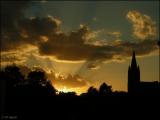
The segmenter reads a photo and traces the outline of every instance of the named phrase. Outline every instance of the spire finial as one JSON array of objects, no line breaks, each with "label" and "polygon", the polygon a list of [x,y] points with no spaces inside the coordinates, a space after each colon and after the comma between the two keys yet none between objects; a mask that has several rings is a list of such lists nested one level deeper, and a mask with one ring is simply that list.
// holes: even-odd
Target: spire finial
[{"label": "spire finial", "polygon": [[135,54],[135,50],[133,50],[132,60],[131,67],[133,67],[133,66],[137,67],[137,64]]}]

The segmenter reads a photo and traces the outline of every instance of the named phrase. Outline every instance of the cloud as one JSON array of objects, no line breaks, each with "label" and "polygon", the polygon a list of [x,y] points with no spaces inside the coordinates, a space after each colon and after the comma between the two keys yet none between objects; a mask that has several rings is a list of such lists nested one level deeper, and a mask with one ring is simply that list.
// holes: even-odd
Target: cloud
[{"label": "cloud", "polygon": [[[19,5],[21,6],[15,4],[7,11],[6,7],[1,8],[5,10],[3,14],[7,16],[5,19],[12,19],[8,20],[13,24],[6,25],[4,19],[3,20],[4,24],[2,28],[1,37],[1,53],[5,52],[14,51],[20,51],[26,45],[31,45],[37,48],[36,53],[32,54],[28,52],[26,53],[27,55],[23,52],[24,55],[21,54],[21,56],[26,56],[22,58],[27,60],[24,62],[31,65],[36,64],[35,61],[37,61],[37,64],[41,64],[40,59],[46,60],[47,59],[42,57],[52,57],[57,60],[74,61],[106,61],[117,59],[124,59],[127,57],[131,56],[132,50],[136,50],[137,55],[142,55],[140,56],[146,55],[152,52],[158,48],[157,41],[152,39],[155,34],[154,33],[155,26],[154,26],[153,22],[149,16],[143,15],[136,11],[130,11],[127,15],[128,19],[134,23],[133,27],[135,36],[141,39],[146,39],[141,41],[137,42],[124,41],[120,39],[121,35],[122,35],[120,31],[108,32],[106,35],[106,37],[110,36],[116,38],[110,42],[107,42],[107,39],[103,40],[97,37],[101,32],[101,30],[93,31],[89,27],[85,25],[81,25],[77,30],[72,31],[68,34],[65,34],[61,29],[61,25],[62,21],[58,19],[51,16],[43,17],[36,17],[26,18],[22,15],[26,7],[26,5],[23,6],[24,3]],[[90,68],[94,68],[94,64],[87,66]],[[12,14],[11,8],[13,9],[13,16]],[[93,38],[94,42],[90,42]],[[17,15],[15,14],[17,10]],[[17,58],[18,60],[18,55]]]},{"label": "cloud", "polygon": [[27,65],[29,64],[25,64],[29,58],[29,57],[32,53],[33,55],[38,54],[38,50],[36,46],[29,45],[25,45],[21,47],[18,47],[20,48],[16,50],[6,51],[1,52],[1,57],[0,55],[1,59],[1,67],[3,67],[7,65],[10,65],[14,63],[15,64],[25,65],[23,64]]},{"label": "cloud", "polygon": [[78,88],[87,86],[89,83],[84,78],[77,74],[75,75],[68,74],[67,76],[63,76],[62,74],[58,74],[53,71],[48,72],[43,69],[40,67],[34,67],[31,69],[41,71],[45,72],[45,73],[47,77],[52,83],[54,87],[59,88],[65,88],[63,87],[72,88]]},{"label": "cloud", "polygon": [[61,24],[61,21],[57,19],[52,17],[53,16],[49,16],[47,17],[42,18],[36,17],[31,18],[27,19],[24,19],[20,20],[18,25],[20,30],[22,31],[20,32],[25,32],[23,33],[27,35],[25,36],[36,38],[38,36],[43,36],[41,35],[48,36],[51,34],[54,34],[58,32],[60,24]]},{"label": "cloud", "polygon": [[[35,18],[23,19],[19,20],[17,26],[16,30],[11,32],[5,32],[4,34],[2,29],[2,39],[1,43],[2,43],[1,51],[4,51],[16,49],[25,44],[28,44],[37,45],[44,42],[48,41],[49,38],[48,37],[52,35],[53,36],[55,35],[53,34],[58,34],[59,30],[60,21],[57,19],[50,16],[43,18]],[[9,43],[11,44],[8,44]]]},{"label": "cloud", "polygon": [[121,32],[117,31],[113,32],[108,32],[108,35],[115,36],[117,38],[119,38],[121,36]]},{"label": "cloud", "polygon": [[1,1],[1,15],[4,17],[1,17],[1,19],[2,25],[1,23],[2,30],[8,32],[6,31],[10,31],[15,30],[16,24],[18,19],[21,19],[23,17],[23,13],[30,3],[29,1],[17,1],[19,2],[11,1]]},{"label": "cloud", "polygon": [[[117,40],[113,42],[109,45],[102,41],[101,42],[95,41],[95,43],[93,44],[86,43],[86,40],[88,40],[88,34],[90,39],[95,37],[97,33],[90,30],[87,26],[83,26],[81,25],[79,29],[76,31],[71,32],[69,35],[65,35],[64,33],[56,34],[53,35],[55,36],[50,37],[48,41],[42,44],[39,44],[39,51],[41,55],[45,55],[52,56],[52,55],[56,57],[56,59],[63,60],[76,61],[81,60],[92,61],[101,60],[106,61],[104,60],[109,60],[113,59],[115,55],[118,55],[122,53],[120,52],[125,52],[124,50],[126,46],[124,46],[124,42],[122,47],[122,42],[119,40]],[[119,38],[121,34],[120,32],[111,32],[108,34],[110,34],[116,37],[117,38]],[[131,48],[131,52],[133,49],[134,48]]]},{"label": "cloud", "polygon": [[88,84],[87,80],[86,80],[82,77],[81,76],[76,74],[77,75],[71,76],[73,75],[69,74],[65,77],[63,75],[57,74],[53,72],[47,74],[49,80],[51,80],[53,84],[53,86],[55,86],[59,88],[67,87],[68,88],[74,88],[87,86]]},{"label": "cloud", "polygon": [[35,43],[40,41],[41,36],[45,35],[49,32],[50,34],[53,30],[54,31],[53,33],[57,32],[56,29],[58,29],[59,24],[61,24],[59,20],[54,18],[51,18],[50,16],[43,18],[34,17],[30,18],[27,18],[24,16],[25,10],[31,5],[35,3],[31,1],[16,1],[18,2],[12,1],[1,1],[1,15],[4,17],[1,17],[1,51],[7,51],[19,48],[19,46],[21,46],[24,44],[35,44]]},{"label": "cloud", "polygon": [[129,21],[131,21],[131,22],[133,25],[133,35],[140,40],[151,39],[155,39],[157,36],[157,31],[155,22],[152,20],[150,16],[143,14],[137,11],[130,11],[126,14],[128,15],[126,16]]},{"label": "cloud", "polygon": [[20,36],[18,32],[19,32],[17,28],[17,21],[22,18],[24,17],[24,16],[23,12],[24,13],[26,9],[31,3],[30,1],[17,1],[19,2],[11,1],[1,1],[1,16],[4,16],[2,17],[1,18],[1,51],[3,50],[7,50],[16,48],[17,45],[18,47],[21,43],[22,42],[18,39],[16,38],[20,38]]},{"label": "cloud", "polygon": [[87,34],[89,32],[87,27],[85,26],[80,26],[80,27],[77,31],[73,31],[68,35],[67,35],[63,33],[58,34],[54,34],[51,36],[50,37],[48,41],[44,43],[40,44],[39,45],[39,50],[40,54],[45,55],[55,56],[57,59],[64,60],[85,60],[87,57],[91,52],[92,46],[85,44],[85,37]]},{"label": "cloud", "polygon": [[87,68],[88,67],[90,69],[97,69],[97,67],[93,62],[92,64],[88,64]]},{"label": "cloud", "polygon": [[[31,44],[37,47],[39,53],[38,54],[42,56],[49,56],[59,60],[74,61],[79,61],[83,60],[88,61],[94,61],[99,60],[104,61],[111,60],[115,59],[115,56],[120,56],[123,58],[125,58],[131,55],[133,49],[137,51],[137,55],[145,55],[150,53],[158,48],[156,40],[146,40],[139,42],[133,42],[118,40],[114,40],[112,43],[108,44],[101,42],[100,41],[98,45],[98,39],[96,44],[86,44],[86,36],[92,32],[87,26],[80,27],[77,31],[73,31],[68,35],[62,32],[58,33],[57,32],[57,27],[60,27],[56,24],[53,24],[52,29],[48,30],[42,30],[43,32],[40,31],[32,25],[32,30],[28,30],[31,27],[24,29],[30,32],[26,33],[29,34],[29,39],[24,41],[24,43]],[[49,22],[43,22],[40,20],[42,24],[41,26],[45,25],[47,23],[52,24],[53,20],[47,20],[52,18],[47,18],[42,20],[47,21],[51,21]],[[119,32],[118,34],[113,33],[114,35],[119,37]]]},{"label": "cloud", "polygon": [[99,61],[98,63],[94,61],[95,62],[90,62],[87,64],[87,68],[90,70],[96,70],[100,68],[100,64],[103,62]]}]

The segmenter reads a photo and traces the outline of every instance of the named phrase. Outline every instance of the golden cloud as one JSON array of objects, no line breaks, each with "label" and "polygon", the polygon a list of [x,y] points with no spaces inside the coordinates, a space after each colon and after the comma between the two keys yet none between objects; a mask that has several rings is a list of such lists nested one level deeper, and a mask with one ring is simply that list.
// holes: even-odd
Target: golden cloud
[{"label": "golden cloud", "polygon": [[137,11],[130,11],[126,14],[128,15],[126,16],[128,20],[130,20],[133,25],[133,35],[140,40],[152,39],[156,39],[157,35],[157,31],[155,22],[152,20],[150,16],[143,14]]},{"label": "golden cloud", "polygon": [[[23,8],[18,5],[14,5],[16,12],[13,8],[13,15],[11,14],[12,12],[9,8],[9,10],[4,7],[2,8],[4,13],[3,14],[7,16],[2,22],[3,26],[1,36],[1,52],[5,52],[17,50],[20,51],[20,48],[24,48],[23,56],[26,56],[21,58],[26,58],[26,64],[32,65],[37,64],[42,64],[41,60],[45,60],[49,58],[46,57],[52,57],[57,60],[66,61],[106,61],[115,59],[114,55],[115,56],[120,56],[124,58],[131,56],[132,50],[135,50],[137,54],[142,56],[150,53],[157,49],[158,50],[157,41],[153,39],[156,35],[155,25],[151,18],[136,11],[132,11],[128,12],[127,17],[133,24],[134,28],[134,35],[138,38],[144,40],[137,43],[137,42],[124,41],[120,39],[121,33],[120,31],[108,32],[105,36],[109,35],[115,38],[111,43],[107,42],[107,40],[100,40],[97,36],[104,30],[99,30],[95,31],[91,30],[88,26],[84,25],[80,25],[80,27],[76,30],[72,31],[68,34],[65,34],[62,30],[61,32],[60,26],[62,22],[58,19],[51,16],[44,17],[40,18],[41,17],[24,18],[23,16],[19,16],[23,13],[24,6]],[[31,45],[36,47],[36,54],[32,51],[25,52],[25,45]],[[9,24],[9,26],[5,25],[5,19],[9,18],[11,23],[15,22],[17,24]],[[94,42],[90,44],[86,43],[86,41],[90,42],[91,39],[94,39]],[[17,13],[19,18],[15,13],[19,10],[21,10]],[[5,55],[0,55],[3,56]]]}]

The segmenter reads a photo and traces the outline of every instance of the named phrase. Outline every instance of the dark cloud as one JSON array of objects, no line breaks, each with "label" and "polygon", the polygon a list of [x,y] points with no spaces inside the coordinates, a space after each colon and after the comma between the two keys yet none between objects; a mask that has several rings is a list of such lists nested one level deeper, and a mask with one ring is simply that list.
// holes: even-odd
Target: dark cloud
[{"label": "dark cloud", "polygon": [[20,37],[19,33],[18,35],[17,24],[17,20],[23,18],[23,13],[26,8],[29,4],[29,2],[27,1],[19,1],[17,2],[13,1],[1,1],[1,50],[6,50],[16,48],[14,47],[20,44],[20,43],[19,39],[16,39]]},{"label": "dark cloud", "polygon": [[7,51],[19,48],[19,46],[23,45],[24,44],[35,44],[41,38],[40,35],[43,35],[51,32],[51,28],[53,32],[54,30],[54,26],[56,29],[57,20],[55,23],[50,21],[53,20],[48,17],[44,18],[25,18],[24,13],[27,8],[31,5],[35,3],[33,2],[29,0],[30,1],[1,1],[1,51]]},{"label": "dark cloud", "polygon": [[36,37],[43,36],[49,36],[56,33],[57,31],[58,33],[60,21],[57,20],[59,19],[56,19],[50,16],[44,18],[40,18],[36,17],[35,18],[23,19],[18,22],[20,24],[18,24],[20,29],[22,33],[21,33],[23,37],[23,34],[26,35],[26,39],[28,37],[34,38],[34,40],[39,39]]},{"label": "dark cloud", "polygon": [[[157,49],[158,49],[157,42],[156,40],[147,40],[140,42],[137,43],[125,42],[122,41],[117,44],[113,45],[96,46],[94,45],[87,45],[82,42],[77,43],[76,39],[73,39],[76,41],[70,42],[69,41],[72,41],[72,39],[69,40],[65,39],[64,35],[58,38],[62,38],[63,39],[53,40],[49,41],[40,45],[39,50],[40,50],[40,54],[45,55],[55,56],[57,59],[64,60],[73,60],[71,61],[78,60],[86,60],[90,61],[103,60],[110,60],[114,58],[114,57],[118,55],[124,57],[124,58],[130,56],[133,50],[137,51],[137,55],[145,55],[150,53]],[[80,40],[83,41],[83,40],[84,39]],[[68,41],[68,43],[66,43],[67,41]],[[70,38],[72,38],[71,36]]]},{"label": "dark cloud", "polygon": [[48,41],[44,43],[40,43],[39,46],[39,50],[40,54],[45,55],[55,56],[57,59],[64,60],[83,60],[87,59],[88,55],[89,57],[91,53],[93,48],[94,48],[93,46],[84,44],[85,40],[84,38],[87,33],[88,32],[87,27],[82,27],[84,28],[81,28],[76,31],[70,33],[70,35],[66,35],[63,33],[57,34],[53,34],[55,35],[50,36]]},{"label": "dark cloud", "polygon": [[1,23],[2,30],[6,32],[6,31],[10,31],[15,30],[16,24],[17,24],[17,20],[23,17],[23,13],[26,8],[29,4],[29,2],[27,1],[16,1],[18,2],[12,1],[1,1],[1,15],[4,17],[1,17],[1,21],[2,25]]},{"label": "dark cloud", "polygon": [[1,50],[4,51],[16,49],[20,46],[26,44],[30,44],[35,45],[45,42],[45,39],[48,40],[48,36],[56,36],[53,34],[57,34],[57,33],[59,29],[59,25],[58,20],[51,17],[47,17],[45,18],[33,18],[25,19],[25,18],[18,21],[17,27],[16,30],[9,32],[5,32],[5,34],[2,30],[2,38],[1,43],[2,45]]},{"label": "dark cloud", "polygon": [[[45,18],[41,19],[35,18],[28,23],[26,24],[32,24],[30,25],[22,26],[24,33],[28,37],[26,38],[21,39],[21,40],[24,45],[24,43],[31,44],[37,46],[39,51],[40,55],[57,57],[56,58],[56,59],[63,60],[68,60],[72,61],[81,60],[93,61],[100,60],[110,60],[114,58],[114,56],[118,55],[124,57],[129,57],[132,52],[132,50],[136,50],[138,55],[144,55],[149,53],[157,49],[158,48],[156,40],[146,40],[138,42],[120,41],[117,43],[109,45],[103,45],[99,46],[90,44],[85,44],[85,36],[90,32],[86,26],[80,28],[76,31],[72,32],[68,35],[65,34],[61,32],[59,32],[58,25],[52,18]],[[39,21],[39,26],[37,30],[37,25],[34,25],[35,21]],[[14,47],[14,44],[7,44],[5,41],[4,44],[5,46],[5,42],[9,47]],[[20,45],[20,43],[16,45]]]},{"label": "dark cloud", "polygon": [[[157,49],[158,49],[157,42],[156,40],[152,40],[146,39],[142,41],[132,43],[128,41],[123,41],[119,40],[117,44],[114,40],[112,44],[104,44],[99,45],[93,44],[86,44],[86,41],[91,32],[94,33],[87,26],[81,25],[79,29],[71,32],[70,34],[66,34],[61,31],[60,26],[61,21],[57,19],[50,16],[42,18],[35,17],[31,18],[24,18],[23,13],[29,2],[19,2],[18,6],[16,2],[10,3],[6,5],[7,2],[2,2],[4,5],[2,15],[7,17],[2,19],[2,23],[5,23],[2,27],[1,38],[1,50],[6,51],[10,50],[17,49],[21,46],[27,44],[31,44],[37,47],[40,55],[48,56],[52,56],[60,60],[77,61],[82,60],[91,61],[95,61],[99,60],[102,61],[111,60],[117,58],[114,56],[121,56],[117,59],[129,57],[134,49],[138,55],[145,55]],[[114,32],[113,35],[121,36],[119,32]],[[90,64],[88,67],[92,68],[96,65]],[[9,24],[6,23],[9,22]]]}]

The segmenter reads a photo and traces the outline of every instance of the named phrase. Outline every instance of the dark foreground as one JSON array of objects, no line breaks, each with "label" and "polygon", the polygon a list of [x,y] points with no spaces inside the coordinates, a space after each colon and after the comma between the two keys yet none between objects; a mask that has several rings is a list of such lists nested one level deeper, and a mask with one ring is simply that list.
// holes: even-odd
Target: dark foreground
[{"label": "dark foreground", "polygon": [[31,97],[23,96],[9,97],[2,101],[3,102],[1,111],[2,115],[1,114],[1,119],[5,119],[10,120],[8,119],[28,120],[32,120],[30,119],[37,120],[39,119],[46,120],[50,119],[55,120],[86,120],[84,119],[90,120],[94,119],[98,120],[117,119],[129,119],[127,120],[134,119],[139,119],[140,116],[144,118],[149,118],[153,120],[159,119],[160,117],[160,99],[157,95],[157,97],[153,96],[130,96],[126,95],[125,96],[121,96],[99,97],[92,96],[88,97],[81,97],[73,96],[68,97],[64,96],[50,96],[46,97],[46,96],[41,97],[29,96]]},{"label": "dark foreground", "polygon": [[62,92],[57,94],[57,91],[51,83],[51,81],[47,79],[45,73],[41,71],[33,71],[29,72],[27,76],[22,75],[19,68],[16,66],[9,66],[0,71],[0,111],[1,119],[6,120],[67,120],[109,120],[107,119],[122,120],[127,119],[139,120],[140,115],[142,120],[145,120],[145,118],[152,120],[160,120],[160,89],[156,89],[153,91],[148,91],[134,92],[130,93],[117,91],[112,91],[111,86],[104,83],[100,86],[98,90],[92,86],[84,93],[78,96],[73,92],[64,93]]}]

